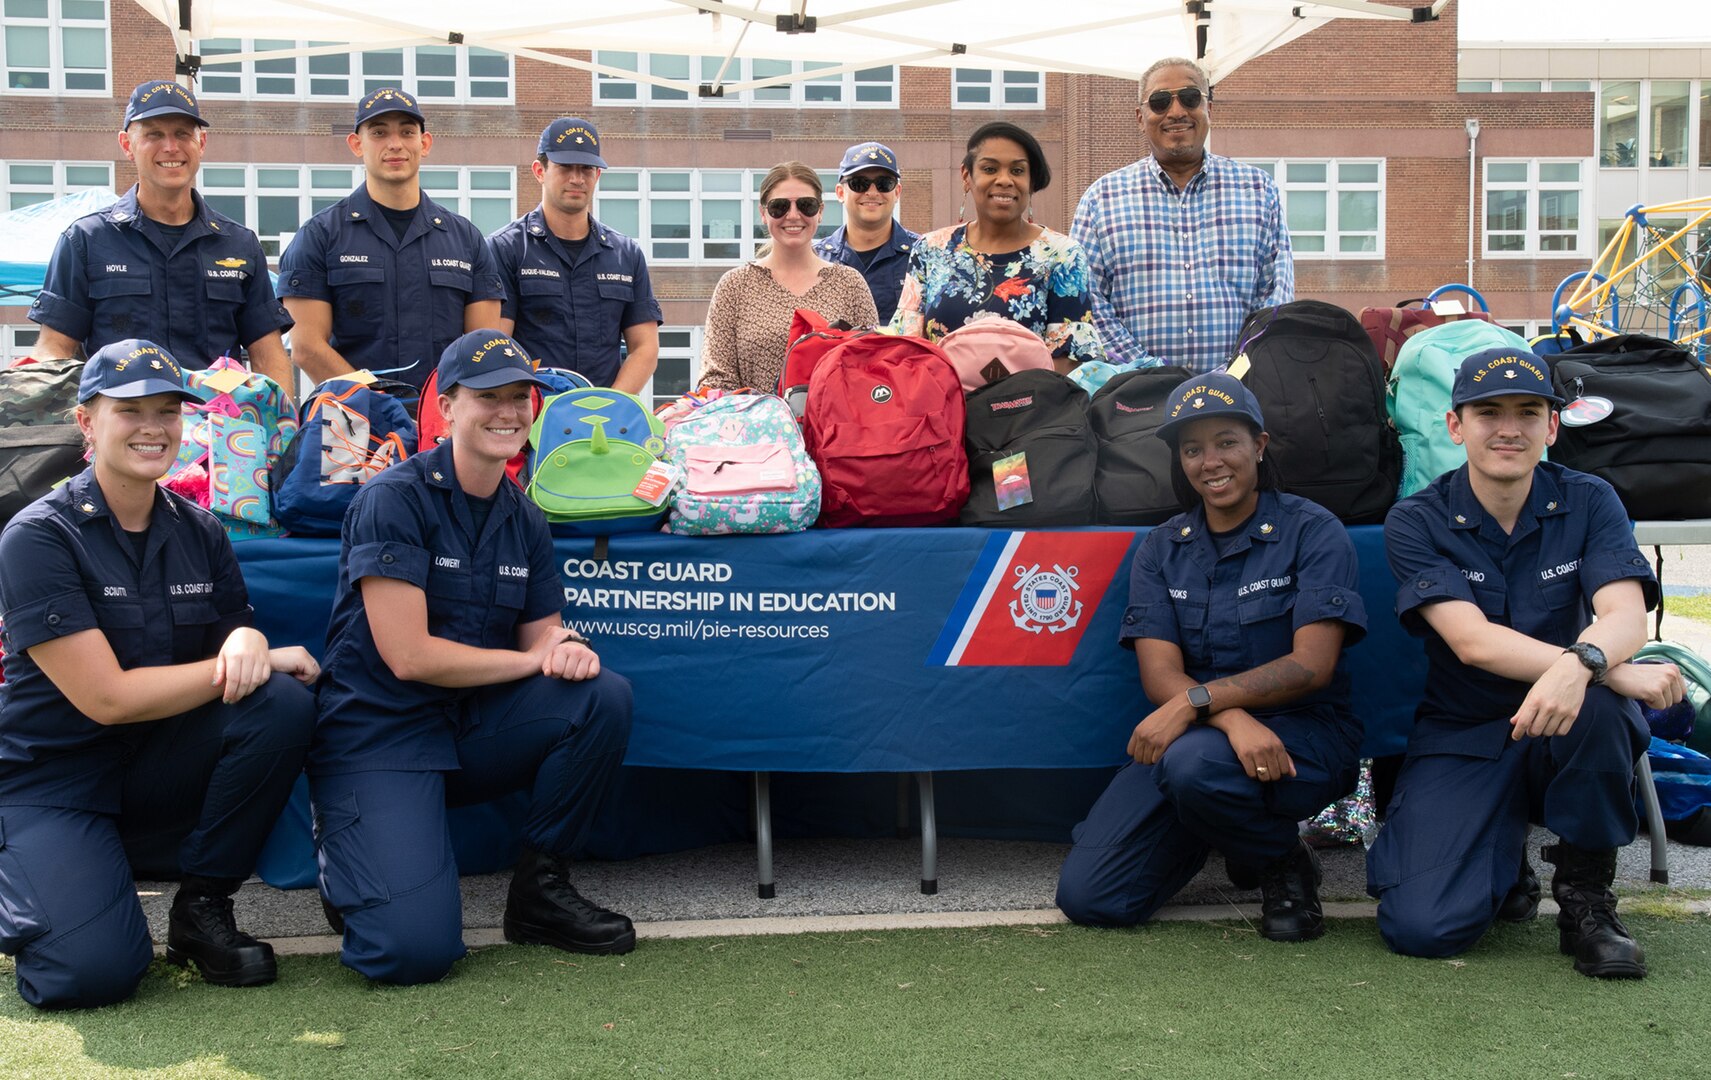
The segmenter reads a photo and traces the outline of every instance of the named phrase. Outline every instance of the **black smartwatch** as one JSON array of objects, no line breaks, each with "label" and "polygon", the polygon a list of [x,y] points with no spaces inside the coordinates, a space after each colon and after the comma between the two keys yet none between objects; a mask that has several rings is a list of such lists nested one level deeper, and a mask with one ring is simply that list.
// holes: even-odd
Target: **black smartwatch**
[{"label": "black smartwatch", "polygon": [[1608,663],[1604,652],[1596,645],[1585,642],[1576,642],[1564,650],[1564,654],[1573,654],[1592,675],[1591,684],[1596,685],[1602,684],[1608,671]]},{"label": "black smartwatch", "polygon": [[1186,690],[1186,701],[1195,708],[1195,723],[1205,724],[1209,719],[1211,714],[1211,693],[1205,685],[1196,685]]}]

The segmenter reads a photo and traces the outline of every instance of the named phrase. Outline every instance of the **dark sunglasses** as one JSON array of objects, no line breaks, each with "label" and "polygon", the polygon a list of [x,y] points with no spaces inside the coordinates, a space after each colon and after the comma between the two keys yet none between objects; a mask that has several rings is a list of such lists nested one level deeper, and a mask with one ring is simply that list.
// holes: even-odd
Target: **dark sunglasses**
[{"label": "dark sunglasses", "polygon": [[889,175],[882,175],[878,177],[852,176],[843,181],[845,185],[858,194],[865,194],[870,188],[875,188],[881,193],[890,193],[896,188],[898,181],[896,177]]},{"label": "dark sunglasses", "polygon": [[800,214],[805,217],[814,217],[820,213],[823,205],[821,198],[805,196],[792,200],[784,198],[770,199],[763,204],[767,214],[776,219],[784,218],[789,212],[793,204]]},{"label": "dark sunglasses", "polygon": [[1175,90],[1158,90],[1149,95],[1145,102],[1153,114],[1163,115],[1170,109],[1173,98],[1181,103],[1186,110],[1197,109],[1206,99],[1206,95],[1196,86],[1191,85]]}]

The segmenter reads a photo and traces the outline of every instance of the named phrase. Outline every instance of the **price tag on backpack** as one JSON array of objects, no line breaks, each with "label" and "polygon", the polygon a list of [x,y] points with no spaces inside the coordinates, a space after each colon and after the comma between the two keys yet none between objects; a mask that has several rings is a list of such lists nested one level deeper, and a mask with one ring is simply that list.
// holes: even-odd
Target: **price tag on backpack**
[{"label": "price tag on backpack", "polygon": [[1431,307],[1432,314],[1442,317],[1459,317],[1467,314],[1467,310],[1460,301],[1452,299],[1432,300]]},{"label": "price tag on backpack", "polygon": [[335,377],[363,385],[370,385],[377,381],[377,377],[370,371],[366,369],[359,369],[345,375]]},{"label": "price tag on backpack", "polygon": [[997,507],[1001,511],[1024,505],[1033,501],[1025,451],[999,459],[993,463],[993,470]]},{"label": "price tag on backpack", "polygon": [[201,380],[201,385],[217,394],[229,394],[247,381],[250,373],[240,368],[226,368],[208,375]]},{"label": "price tag on backpack", "polygon": [[1591,425],[1609,417],[1614,412],[1614,405],[1610,399],[1598,396],[1587,396],[1578,398],[1562,407],[1559,413],[1561,425],[1572,427],[1581,427]]},{"label": "price tag on backpack", "polygon": [[1229,363],[1226,373],[1232,378],[1240,381],[1250,369],[1251,363],[1246,352],[1242,352]]},{"label": "price tag on backpack", "polygon": [[650,466],[633,491],[633,495],[656,507],[662,505],[683,479],[683,472],[675,465],[665,460],[656,460]]}]

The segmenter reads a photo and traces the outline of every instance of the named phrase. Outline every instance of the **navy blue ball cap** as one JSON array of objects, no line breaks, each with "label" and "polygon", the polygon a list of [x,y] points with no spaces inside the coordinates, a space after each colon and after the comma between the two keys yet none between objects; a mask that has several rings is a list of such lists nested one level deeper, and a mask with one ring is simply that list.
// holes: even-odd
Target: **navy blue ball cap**
[{"label": "navy blue ball cap", "polygon": [[80,381],[78,401],[81,405],[96,395],[124,399],[169,393],[193,401],[202,402],[202,396],[188,386],[183,370],[175,359],[165,348],[147,340],[127,339],[112,343],[98,350],[85,364]]},{"label": "navy blue ball cap", "polygon": [[1468,403],[1500,396],[1525,395],[1541,397],[1560,407],[1563,401],[1552,384],[1549,364],[1544,358],[1524,349],[1505,347],[1483,349],[1465,358],[1457,370],[1453,385],[1451,404],[1452,410]]},{"label": "navy blue ball cap", "polygon": [[135,121],[175,114],[188,116],[200,126],[207,127],[209,123],[201,117],[198,103],[192,91],[170,79],[145,81],[134,89],[129,99],[121,128],[127,128]]},{"label": "navy blue ball cap", "polygon": [[487,389],[525,381],[549,390],[549,385],[536,376],[534,363],[524,348],[508,335],[494,329],[479,329],[464,334],[449,345],[443,352],[437,368],[437,388],[442,393],[458,385],[476,389]]},{"label": "navy blue ball cap", "polygon": [[594,124],[584,118],[562,117],[555,120],[542,131],[536,154],[545,156],[550,162],[563,165],[585,165],[603,169],[608,167],[600,152],[600,135]]},{"label": "navy blue ball cap", "polygon": [[1254,425],[1257,431],[1265,430],[1264,418],[1256,398],[1239,380],[1226,374],[1215,373],[1191,377],[1177,386],[1167,400],[1167,420],[1158,430],[1158,436],[1174,447],[1183,426],[1193,421],[1212,416],[1230,414],[1239,416]]},{"label": "navy blue ball cap", "polygon": [[882,144],[870,141],[856,144],[847,149],[839,165],[838,177],[840,181],[853,174],[869,169],[880,169],[900,177],[900,173],[895,155],[889,148]]},{"label": "navy blue ball cap", "polygon": [[359,130],[363,124],[379,116],[389,113],[401,113],[414,118],[425,132],[428,124],[414,96],[397,87],[383,86],[369,92],[359,99],[352,131]]}]

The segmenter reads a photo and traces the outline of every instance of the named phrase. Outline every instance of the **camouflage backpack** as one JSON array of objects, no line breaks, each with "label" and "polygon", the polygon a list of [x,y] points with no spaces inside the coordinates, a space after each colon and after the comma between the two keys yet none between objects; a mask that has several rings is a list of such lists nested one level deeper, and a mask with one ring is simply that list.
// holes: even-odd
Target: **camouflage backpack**
[{"label": "camouflage backpack", "polygon": [[13,516],[58,484],[83,468],[83,441],[71,411],[75,407],[84,360],[54,360],[42,362],[28,362],[0,371],[0,528],[10,521]]}]

